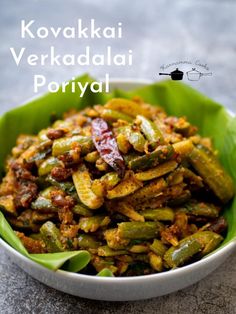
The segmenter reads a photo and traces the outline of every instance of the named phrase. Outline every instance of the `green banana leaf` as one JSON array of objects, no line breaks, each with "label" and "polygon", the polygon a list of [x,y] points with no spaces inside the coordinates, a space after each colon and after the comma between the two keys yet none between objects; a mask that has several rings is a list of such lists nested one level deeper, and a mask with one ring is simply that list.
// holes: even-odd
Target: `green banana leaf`
[{"label": "green banana leaf", "polygon": [[2,213],[0,211],[0,234],[3,239],[9,243],[12,247],[18,251],[23,255],[44,266],[52,270],[56,270],[60,268],[66,261],[67,263],[65,269],[72,272],[77,272],[82,269],[88,264],[90,260],[90,256],[89,252],[85,251],[81,251],[63,252],[58,253],[36,254],[29,254],[18,237],[16,235]]},{"label": "green banana leaf", "polygon": [[[137,95],[142,97],[145,101],[154,105],[160,104],[169,114],[179,116],[187,116],[190,122],[199,127],[199,132],[204,136],[210,136],[214,140],[214,144],[219,153],[221,161],[225,168],[232,176],[236,186],[236,118],[231,117],[224,108],[224,107],[196,91],[183,83],[171,81],[164,81],[152,84],[130,92],[125,92],[120,90],[116,90],[109,94],[100,93],[96,94],[87,89],[83,98],[80,98],[79,94],[72,93],[69,85],[65,93],[60,92],[52,94],[47,94],[32,101],[20,107],[18,107],[4,114],[0,119],[0,172],[3,176],[4,170],[4,161],[14,145],[18,135],[22,133],[36,133],[50,124],[50,120],[52,113],[59,118],[64,112],[73,107],[79,109],[99,103],[103,104],[109,99],[113,97],[122,97],[129,98]],[[90,262],[90,254],[86,251],[78,251],[47,254],[29,254],[15,234],[1,212],[0,214],[0,236],[14,248],[22,254],[50,269],[55,270],[63,266],[65,270],[76,272],[84,268]],[[236,197],[232,203],[226,207],[224,213],[229,225],[228,232],[223,245],[236,238]],[[85,75],[76,79],[83,83],[94,81],[89,75]],[[106,271],[98,273],[101,276],[110,276],[111,274]]]}]

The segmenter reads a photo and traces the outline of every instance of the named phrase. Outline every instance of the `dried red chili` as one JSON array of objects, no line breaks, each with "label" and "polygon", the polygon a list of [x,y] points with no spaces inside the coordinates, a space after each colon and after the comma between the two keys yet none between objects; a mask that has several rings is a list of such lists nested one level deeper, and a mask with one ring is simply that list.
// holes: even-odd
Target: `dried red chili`
[{"label": "dried red chili", "polygon": [[96,119],[92,121],[92,137],[94,144],[102,159],[108,164],[117,172],[120,177],[123,177],[125,173],[125,163],[123,158],[120,153],[115,139],[112,132],[110,130],[108,126],[107,122],[100,118],[96,118]]}]

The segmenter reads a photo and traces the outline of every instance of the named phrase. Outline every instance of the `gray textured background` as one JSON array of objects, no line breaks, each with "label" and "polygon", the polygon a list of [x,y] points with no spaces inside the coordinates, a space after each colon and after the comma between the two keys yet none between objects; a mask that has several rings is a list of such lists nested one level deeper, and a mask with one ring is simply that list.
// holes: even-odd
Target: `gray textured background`
[{"label": "gray textured background", "polygon": [[[103,77],[104,73],[109,71],[111,77],[140,78],[155,80],[159,79],[158,74],[161,64],[184,60],[200,60],[208,65],[214,76],[202,78],[197,82],[193,82],[192,86],[225,105],[232,110],[236,110],[236,90],[235,86],[236,64],[236,1],[190,0],[175,1],[149,0],[145,1],[97,0],[78,1],[74,0],[63,1],[55,0],[0,0],[0,36],[1,40],[0,51],[0,114],[25,101],[30,97],[34,96],[32,79],[35,73],[42,74],[47,77],[48,81],[53,80],[60,82],[86,71],[96,77]],[[86,311],[88,313],[193,313],[236,313],[236,255],[233,256],[215,272],[194,286],[170,295],[150,300],[137,302],[115,303],[91,301],[74,297],[58,292],[43,285],[31,278],[10,261],[0,247],[0,313],[78,313]],[[25,62],[17,68],[9,51],[9,47],[26,47],[29,53],[46,53],[50,45],[54,45],[59,53],[77,53],[82,50],[85,45],[90,45],[94,51],[102,51],[107,44],[111,44],[116,53],[123,53],[129,49],[133,50],[134,63],[132,67],[76,67],[29,67]],[[27,20],[35,19],[38,26],[73,26],[77,18],[82,18],[85,22],[92,18],[96,19],[97,24],[103,26],[111,26],[119,21],[123,22],[123,39],[109,41],[103,40],[56,40],[51,37],[45,40],[20,39],[20,21],[23,18]]]}]

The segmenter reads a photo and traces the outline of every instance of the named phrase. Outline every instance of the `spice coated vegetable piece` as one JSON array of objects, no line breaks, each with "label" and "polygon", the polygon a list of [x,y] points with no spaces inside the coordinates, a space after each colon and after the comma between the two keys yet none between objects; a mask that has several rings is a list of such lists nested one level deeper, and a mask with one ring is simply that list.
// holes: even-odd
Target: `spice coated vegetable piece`
[{"label": "spice coated vegetable piece", "polygon": [[131,146],[128,140],[125,135],[120,133],[116,138],[117,145],[120,152],[124,154],[127,154],[129,150],[131,147]]},{"label": "spice coated vegetable piece", "polygon": [[109,170],[109,166],[101,157],[96,161],[95,165],[98,170],[102,172],[105,172]]},{"label": "spice coated vegetable piece", "polygon": [[192,196],[190,191],[188,190],[184,190],[181,194],[176,197],[172,199],[168,200],[168,206],[174,207],[179,206],[180,206],[186,202],[187,202],[191,199],[191,195]]},{"label": "spice coated vegetable piece", "polygon": [[38,211],[43,212],[57,212],[58,210],[58,208],[51,203],[53,202],[49,199],[40,195],[35,201],[31,203],[31,208]]},{"label": "spice coated vegetable piece", "polygon": [[27,236],[22,232],[19,232],[17,231],[15,232],[18,237],[21,241],[28,252],[29,253],[33,253],[31,254],[38,253],[46,253],[45,245],[41,238],[34,238]]},{"label": "spice coated vegetable piece", "polygon": [[15,191],[15,174],[13,170],[11,169],[9,169],[2,181],[0,185],[0,196],[13,195]]},{"label": "spice coated vegetable piece", "polygon": [[118,233],[121,238],[130,239],[152,239],[158,236],[163,229],[163,225],[159,222],[123,222],[118,224]]},{"label": "spice coated vegetable piece", "polygon": [[[47,141],[49,142],[45,149],[42,146],[42,150],[40,147],[38,148],[39,150],[38,152],[26,160],[29,163],[39,163],[43,162],[43,161],[47,156],[47,155],[51,153],[51,146],[50,148],[51,144],[52,144],[51,141]],[[42,143],[42,145],[45,144],[47,143]],[[49,147],[47,147],[48,145]]]},{"label": "spice coated vegetable piece", "polygon": [[40,192],[39,196],[41,196],[45,198],[50,199],[51,197],[51,193],[54,191],[58,191],[58,190],[57,188],[53,186],[50,186],[44,189]]},{"label": "spice coated vegetable piece", "polygon": [[31,238],[37,240],[42,240],[42,237],[40,233],[33,233],[28,236]]},{"label": "spice coated vegetable piece", "polygon": [[96,162],[100,157],[99,153],[97,152],[99,151],[95,151],[88,153],[84,158],[84,160],[90,163],[96,163]]},{"label": "spice coated vegetable piece", "polygon": [[155,150],[152,152],[145,155],[143,155],[134,159],[130,160],[128,164],[130,169],[134,170],[135,171],[140,170],[144,170],[155,167],[160,164],[171,159],[174,155],[175,152],[172,145],[163,145],[165,146],[160,146]]},{"label": "spice coated vegetable piece", "polygon": [[227,203],[235,194],[233,182],[231,178],[226,171],[222,167],[217,159],[213,154],[213,153],[199,145],[195,147],[190,154],[189,157],[190,162],[195,169],[200,175],[210,188],[215,194],[223,203]]},{"label": "spice coated vegetable piece", "polygon": [[178,119],[177,120],[174,124],[173,127],[174,125],[174,130],[175,132],[183,134],[184,136],[188,136],[190,128],[191,128],[191,124],[187,121],[185,120],[187,119],[182,117]]},{"label": "spice coated vegetable piece", "polygon": [[163,257],[165,253],[168,249],[168,248],[162,241],[158,239],[154,239],[153,243],[149,246],[150,250],[154,252],[155,254],[160,256]]},{"label": "spice coated vegetable piece", "polygon": [[91,188],[94,194],[96,194],[96,195],[101,197],[105,197],[107,192],[106,193],[106,188],[102,181],[98,180],[100,179],[95,179],[92,183]]},{"label": "spice coated vegetable piece", "polygon": [[181,265],[188,261],[192,256],[199,252],[201,256],[205,255],[213,251],[220,243],[224,238],[220,235],[210,231],[200,231],[202,232],[197,232],[187,237],[180,241],[178,246],[176,247],[173,246],[165,253],[164,258],[168,265],[173,268]]},{"label": "spice coated vegetable piece", "polygon": [[184,180],[184,172],[182,167],[178,167],[178,168],[169,174],[166,179],[168,186],[175,186],[179,184],[182,184]]},{"label": "spice coated vegetable piece", "polygon": [[141,181],[146,181],[154,179],[162,176],[169,173],[170,172],[174,171],[178,165],[176,161],[172,160],[170,161],[168,161],[153,168],[149,169],[145,171],[139,172],[135,174],[136,179],[140,180]]},{"label": "spice coated vegetable piece", "polygon": [[59,128],[67,130],[69,130],[73,128],[73,122],[74,121],[70,120],[66,119],[68,120],[57,120],[53,123],[52,127],[55,129]]},{"label": "spice coated vegetable piece", "polygon": [[167,251],[164,256],[164,259],[169,266],[169,267],[174,268],[175,268],[182,265],[186,262],[196,254],[200,252],[202,248],[202,245],[195,239],[187,237],[179,242],[179,244],[177,247],[173,246],[167,250]]},{"label": "spice coated vegetable piece", "polygon": [[72,212],[79,215],[87,217],[89,217],[93,216],[93,212],[87,207],[83,204],[81,203],[76,204],[72,209]]},{"label": "spice coated vegetable piece", "polygon": [[114,260],[109,258],[109,259],[94,255],[91,262],[93,266],[97,272],[101,272],[104,269],[106,269],[113,273],[116,273],[118,269],[115,265],[114,267]]},{"label": "spice coated vegetable piece", "polygon": [[142,134],[138,131],[133,131],[135,130],[129,129],[131,130],[126,132],[128,132],[127,136],[128,140],[135,150],[139,152],[144,152],[146,143],[145,139]]},{"label": "spice coated vegetable piece", "polygon": [[108,246],[112,249],[116,250],[125,249],[129,245],[130,241],[131,240],[121,238],[118,233],[118,228],[114,228],[112,229],[108,229],[105,231],[104,232],[104,236]]},{"label": "spice coated vegetable piece", "polygon": [[51,171],[54,167],[63,166],[63,163],[55,157],[52,156],[43,161],[41,165],[39,166],[38,171],[39,176],[43,176],[46,175],[51,172]]},{"label": "spice coated vegetable piece", "polygon": [[12,148],[12,153],[13,157],[17,158],[26,150],[32,145],[38,143],[38,139],[37,136],[33,136],[24,134],[20,134],[18,138],[17,137],[16,146]]},{"label": "spice coated vegetable piece", "polygon": [[125,175],[125,178],[112,189],[107,192],[107,197],[108,199],[119,198],[124,197],[134,192],[139,189],[143,186],[143,183],[142,182],[137,180],[134,175],[132,171],[127,171]]},{"label": "spice coated vegetable piece", "polygon": [[114,98],[112,99],[106,103],[104,107],[110,109],[118,111],[128,115],[135,118],[138,115],[142,115],[148,118],[151,118],[151,114],[147,107],[143,106],[142,106],[138,103],[127,99],[119,98]]},{"label": "spice coated vegetable piece", "polygon": [[211,231],[200,231],[195,233],[190,236],[192,239],[196,239],[202,246],[201,256],[207,255],[208,254],[218,247],[219,244],[223,241],[223,237],[220,235]]},{"label": "spice coated vegetable piece", "polygon": [[151,266],[155,271],[160,272],[163,270],[163,261],[161,257],[157,255],[152,252],[151,252],[148,254],[149,258],[149,262]]},{"label": "spice coated vegetable piece", "polygon": [[197,216],[200,216],[212,218],[217,218],[219,215],[219,208],[218,208],[213,204],[203,203],[205,202],[190,201],[192,202],[187,203],[184,207],[180,209],[180,211],[184,211],[185,213]]},{"label": "spice coated vegetable piece", "polygon": [[110,219],[108,216],[100,215],[102,216],[98,216],[86,217],[80,218],[79,223],[79,228],[85,232],[87,233],[89,232],[93,232],[97,231],[98,228],[106,226],[110,223]]},{"label": "spice coated vegetable piece", "polygon": [[147,253],[149,251],[149,247],[147,245],[143,244],[134,244],[136,245],[132,245],[129,249],[129,252],[134,253]]},{"label": "spice coated vegetable piece", "polygon": [[38,153],[38,145],[36,144],[34,144],[32,145],[25,150],[18,158],[18,160],[17,158],[18,163],[22,164],[26,161],[30,160],[34,155]]},{"label": "spice coated vegetable piece", "polygon": [[52,219],[56,217],[56,214],[54,213],[50,213],[44,212],[46,213],[36,211],[32,211],[32,217],[31,215],[32,219],[31,217],[33,223],[39,223],[46,222],[48,220]]},{"label": "spice coated vegetable piece", "polygon": [[71,137],[65,137],[57,139],[53,141],[52,152],[52,156],[56,157],[65,153],[71,150],[78,145],[79,148],[80,146],[81,151],[81,155],[85,155],[93,151],[94,149],[94,145],[91,137],[78,135],[75,135]]},{"label": "spice coated vegetable piece", "polygon": [[14,202],[14,197],[11,195],[7,195],[5,196],[1,196],[0,199],[0,211],[1,209],[4,213],[9,214],[15,216],[17,216],[17,213],[16,208]]},{"label": "spice coated vegetable piece", "polygon": [[102,206],[103,202],[103,198],[96,195],[95,195],[91,189],[91,180],[90,175],[88,170],[84,164],[80,164],[82,165],[79,165],[78,170],[72,174],[73,181],[79,198],[84,205],[91,209],[96,209]]},{"label": "spice coated vegetable piece", "polygon": [[116,141],[113,135],[108,126],[107,122],[100,118],[96,118],[96,119],[92,121],[92,138],[95,146],[103,160],[109,165],[118,173],[120,177],[124,177],[125,171],[125,164],[124,160],[119,151],[118,148]]},{"label": "spice coated vegetable piece", "polygon": [[47,134],[48,130],[49,129],[45,129],[41,130],[38,134],[38,138],[40,142],[44,142],[44,141],[48,140]]},{"label": "spice coated vegetable piece", "polygon": [[167,187],[167,183],[166,182],[163,178],[159,178],[147,184],[142,188],[138,190],[128,197],[126,200],[131,202],[136,200],[140,200],[144,201],[147,199],[154,198],[159,196],[162,195],[163,190]]},{"label": "spice coated vegetable piece", "polygon": [[186,157],[193,151],[194,147],[194,146],[191,140],[184,140],[173,144],[174,151],[182,157]]},{"label": "spice coated vegetable piece", "polygon": [[91,188],[94,194],[95,194],[100,197],[105,197],[106,195],[106,190],[105,186],[99,179],[95,179],[92,183]]},{"label": "spice coated vegetable piece", "polygon": [[55,213],[47,213],[31,210],[33,209],[25,209],[17,218],[18,222],[21,222],[26,225],[30,225],[36,223],[40,224],[41,223],[51,219],[51,218],[55,218]]},{"label": "spice coated vegetable piece", "polygon": [[102,118],[107,121],[109,122],[113,122],[119,120],[121,120],[132,123],[131,122],[133,121],[133,118],[130,116],[121,112],[115,110],[104,108],[106,107],[100,106],[95,106],[95,108],[99,113],[101,117]]},{"label": "spice coated vegetable piece", "polygon": [[164,140],[162,133],[156,124],[150,120],[144,117],[145,116],[138,115],[136,121],[139,125],[140,122],[140,127],[142,131],[147,139],[152,145],[153,148],[155,148],[159,145],[157,144],[163,144]]},{"label": "spice coated vegetable piece", "polygon": [[125,155],[123,155],[123,159],[124,157],[126,167],[129,167],[129,162],[130,162],[135,159],[141,156],[140,155],[140,154],[136,152],[132,151],[130,152],[129,152]]},{"label": "spice coated vegetable piece", "polygon": [[109,172],[107,173],[100,178],[100,183],[101,181],[103,185],[104,184],[106,189],[109,190],[110,190],[116,186],[121,180],[121,179],[118,174],[119,173],[113,172]]},{"label": "spice coated vegetable piece", "polygon": [[96,249],[103,244],[100,243],[102,242],[97,241],[96,238],[90,235],[84,234],[82,234],[78,236],[77,240],[80,248],[85,249]]},{"label": "spice coated vegetable piece", "polygon": [[126,250],[113,250],[107,246],[102,246],[98,248],[98,255],[101,256],[108,257],[120,255],[124,255],[128,253]]},{"label": "spice coated vegetable piece", "polygon": [[60,239],[60,232],[56,225],[50,221],[45,222],[40,229],[40,233],[48,251],[48,252],[52,253],[56,252],[60,252],[64,251],[63,245]]},{"label": "spice coated vegetable piece", "polygon": [[17,218],[13,217],[8,217],[8,221],[10,222],[11,226],[13,226],[14,230],[28,231],[36,233],[38,232],[40,228],[40,224],[33,223],[32,221],[28,220],[19,220],[17,216]]},{"label": "spice coated vegetable piece", "polygon": [[142,215],[141,215],[137,212],[135,210],[133,206],[125,202],[118,202],[114,208],[113,210],[118,212],[126,216],[134,221],[139,221],[143,222],[145,221],[144,217],[146,216]]},{"label": "spice coated vegetable piece", "polygon": [[71,182],[70,181],[60,182],[56,180],[50,175],[46,177],[46,182],[48,182],[54,186],[57,187],[62,190],[69,194],[74,194],[76,191],[74,184]]},{"label": "spice coated vegetable piece", "polygon": [[146,220],[152,220],[157,221],[155,220],[166,221],[173,221],[175,216],[175,215],[174,211],[170,208],[162,208],[158,209],[143,210],[141,213],[141,214],[145,219]]},{"label": "spice coated vegetable piece", "polygon": [[188,180],[188,181],[191,186],[195,186],[199,188],[203,188],[204,187],[203,180],[200,176],[196,175],[194,172],[189,169],[185,167],[183,167],[183,172],[184,178]]},{"label": "spice coated vegetable piece", "polygon": [[117,131],[119,137],[119,134],[123,134],[136,151],[140,152],[144,152],[145,148],[146,141],[143,135],[139,131],[135,130],[134,131],[130,125],[122,127],[119,127]]}]

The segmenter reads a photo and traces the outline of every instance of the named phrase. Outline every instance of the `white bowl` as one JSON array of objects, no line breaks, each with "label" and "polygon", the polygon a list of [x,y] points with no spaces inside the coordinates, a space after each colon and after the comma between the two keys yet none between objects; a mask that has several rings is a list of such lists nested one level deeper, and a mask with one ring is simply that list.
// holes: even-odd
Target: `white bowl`
[{"label": "white bowl", "polygon": [[[67,272],[62,270],[52,271],[40,265],[24,256],[15,250],[0,238],[0,244],[12,260],[15,263],[30,275],[41,282],[51,287],[69,294],[86,298],[98,300],[115,301],[122,301],[146,299],[164,295],[184,288],[195,283],[209,274],[225,261],[228,256],[233,252],[236,247],[236,240],[227,244],[210,255],[192,264],[173,270],[157,274],[143,276],[118,278],[114,277],[99,277]],[[152,83],[150,81],[130,80],[117,80],[111,80],[111,89],[118,88],[125,90],[129,90]]]}]

